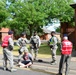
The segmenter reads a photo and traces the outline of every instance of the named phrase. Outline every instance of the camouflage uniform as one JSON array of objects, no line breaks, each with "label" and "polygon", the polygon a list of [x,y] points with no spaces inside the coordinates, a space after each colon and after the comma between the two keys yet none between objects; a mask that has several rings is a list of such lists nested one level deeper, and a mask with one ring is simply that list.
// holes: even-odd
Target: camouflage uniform
[{"label": "camouflage uniform", "polygon": [[34,35],[36,36],[32,36],[30,40],[30,43],[33,45],[29,48],[31,48],[31,53],[33,57],[34,60],[36,60],[38,53],[39,48],[41,43],[40,39],[38,35]]},{"label": "camouflage uniform", "polygon": [[30,42],[25,38],[20,37],[18,40],[17,45],[20,47],[19,52],[19,61],[20,61],[23,55],[23,52],[25,52],[25,50],[28,50],[26,46],[27,45],[25,44]]},{"label": "camouflage uniform", "polygon": [[52,62],[56,62],[56,52],[58,47],[57,44],[58,40],[57,42],[57,37],[53,36],[54,37],[51,37],[50,41],[50,45],[52,57]]}]

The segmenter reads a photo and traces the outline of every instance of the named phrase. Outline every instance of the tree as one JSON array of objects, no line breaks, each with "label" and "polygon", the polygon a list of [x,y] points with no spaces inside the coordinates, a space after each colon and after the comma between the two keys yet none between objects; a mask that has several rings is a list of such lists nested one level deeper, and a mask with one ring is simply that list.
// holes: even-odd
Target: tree
[{"label": "tree", "polygon": [[56,32],[60,32],[60,27],[57,27],[56,30]]},{"label": "tree", "polygon": [[18,1],[13,2],[15,3],[11,3],[10,7],[9,5],[9,11],[13,14],[11,18],[12,18],[12,21],[9,22],[11,22],[10,26],[13,26],[10,28],[15,29],[16,29],[15,32],[16,30],[23,31],[26,29],[31,32],[28,32],[31,34],[29,35],[33,35],[31,33],[36,30],[39,31],[41,31],[41,26],[42,28],[44,24],[45,26],[48,22],[48,18],[47,20],[48,15],[47,12],[48,14],[47,10],[48,10],[46,6],[47,5],[48,5],[46,1],[51,1],[49,0],[44,0],[44,3],[43,0],[36,0],[38,1],[32,0],[23,0],[25,1],[18,0]]},{"label": "tree", "polygon": [[74,1],[72,0],[8,0],[10,3],[10,5],[5,9],[9,11],[6,13],[10,13],[9,17],[8,15],[7,18],[7,19],[3,21],[1,25],[3,26],[7,26],[13,30],[14,30],[16,34],[20,34],[22,31],[26,31],[28,34],[32,35],[32,32],[35,31],[41,32],[41,27],[42,29],[43,25],[46,25],[51,22],[51,19],[56,18],[60,20],[62,22],[70,22],[72,20],[73,16],[73,10],[70,6],[70,4]]},{"label": "tree", "polygon": [[6,21],[7,18],[9,14],[7,9],[6,8],[6,0],[0,0],[0,29],[3,25],[1,24],[5,21]]}]

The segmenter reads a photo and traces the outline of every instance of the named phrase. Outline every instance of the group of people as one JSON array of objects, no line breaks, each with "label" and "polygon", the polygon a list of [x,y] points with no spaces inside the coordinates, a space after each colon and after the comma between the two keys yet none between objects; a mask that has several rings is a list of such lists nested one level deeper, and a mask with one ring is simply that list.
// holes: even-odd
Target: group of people
[{"label": "group of people", "polygon": [[[23,33],[21,33],[21,37],[18,39],[17,44],[19,46],[19,50],[18,51],[19,52],[19,58],[18,58],[18,62],[19,62],[20,67],[27,67],[30,66],[33,63],[33,60],[37,60],[38,50],[39,49],[41,43],[39,36],[37,35],[37,32],[34,32],[33,36],[31,36],[30,41],[27,40],[27,38],[26,38],[26,33],[23,32]],[[30,43],[31,46],[30,46],[30,51],[32,51],[29,53],[29,51],[26,45],[27,43]],[[20,60],[22,59],[22,56],[24,60],[23,61]],[[26,57],[27,55],[29,56],[27,58]],[[28,60],[30,60],[30,62]],[[24,55],[23,54],[24,53]],[[25,58],[26,58],[26,59]],[[28,59],[27,58],[28,58]],[[27,59],[27,60],[26,60]],[[28,64],[27,64],[28,63]]]},{"label": "group of people", "polygon": [[[32,35],[29,42],[26,37],[26,33],[22,32],[24,33],[21,33],[21,35],[17,42],[17,44],[19,47],[18,53],[19,51],[18,63],[20,67],[28,67],[32,65],[34,60],[37,60],[38,51],[41,43],[40,39],[36,32],[34,32],[33,37]],[[64,36],[62,41],[61,44],[61,57],[59,67],[59,73],[56,75],[62,75],[63,71],[63,67],[65,62],[66,62],[66,68],[65,75],[68,75],[69,69],[69,65],[71,57],[72,51],[72,43],[69,41],[67,36]],[[15,71],[17,70],[13,68],[13,57],[12,52],[14,44],[12,37],[13,37],[13,33],[14,32],[10,31],[8,32],[8,36],[4,37],[2,44],[3,50],[3,54],[4,58],[3,56],[4,60],[3,62],[4,68],[3,66],[4,70],[8,70],[7,65],[7,60],[9,60],[10,66],[10,71]],[[57,36],[56,38],[55,33],[53,30],[51,33],[51,37],[48,42],[50,43],[48,43],[51,50],[52,59],[51,64],[52,65],[56,64],[57,62],[56,55],[57,47],[58,49],[57,43],[59,42]],[[30,43],[30,51],[31,51],[30,53],[26,45],[28,43]],[[22,59],[23,57],[23,61]]]},{"label": "group of people", "polygon": [[[37,32],[34,32],[33,37],[32,35],[29,42],[26,37],[26,33],[24,32],[22,33],[21,33],[20,37],[17,42],[17,46],[19,47],[18,53],[19,51],[18,62],[18,63],[20,67],[28,67],[32,65],[33,64],[33,60],[37,60],[38,50],[40,46],[41,42],[39,36],[38,37]],[[8,70],[7,65],[7,60],[9,60],[10,65],[10,69],[8,69],[12,72],[17,70],[13,68],[13,63],[14,65],[13,60],[13,54],[12,53],[14,45],[13,36],[13,32],[12,31],[8,31],[8,35],[4,37],[3,42],[2,40],[3,54],[3,67],[4,65],[3,69],[6,70]],[[28,42],[30,45],[30,51],[31,51],[30,53],[26,45]],[[23,57],[23,61],[22,59]]]}]

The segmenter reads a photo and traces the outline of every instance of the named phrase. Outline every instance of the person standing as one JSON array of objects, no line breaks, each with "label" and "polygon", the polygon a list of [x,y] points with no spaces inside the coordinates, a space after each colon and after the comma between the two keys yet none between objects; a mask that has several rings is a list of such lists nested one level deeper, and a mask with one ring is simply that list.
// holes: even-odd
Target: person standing
[{"label": "person standing", "polygon": [[55,32],[53,30],[51,33],[51,37],[49,41],[49,45],[51,50],[52,58],[51,65],[53,65],[57,63],[56,58],[56,53],[58,46],[57,45],[58,39],[55,35]]},{"label": "person standing", "polygon": [[69,66],[71,58],[72,50],[72,46],[73,48],[72,43],[72,42],[68,40],[68,38],[69,37],[65,36],[63,38],[61,50],[61,57],[59,67],[59,73],[56,75],[62,75],[63,71],[64,62],[65,64],[66,62],[66,66],[65,75],[68,75],[69,71]]},{"label": "person standing", "polygon": [[31,48],[31,53],[33,57],[34,60],[37,60],[38,51],[41,43],[41,41],[38,35],[37,36],[37,31],[36,33],[35,31],[33,36],[31,36],[30,41],[31,45],[30,50]]},{"label": "person standing", "polygon": [[17,42],[18,47],[19,45],[19,51],[18,49],[19,54],[18,63],[20,61],[23,55],[23,51],[24,53],[27,49],[28,52],[28,48],[26,46],[27,42],[28,44],[29,42],[26,37],[26,33],[22,32],[24,33],[21,33],[20,37]]},{"label": "person standing", "polygon": [[13,32],[12,31],[8,31],[8,35],[4,37],[4,38],[2,42],[3,52],[3,68],[4,70],[8,70],[7,65],[7,60],[9,60],[10,66],[10,71],[12,72],[17,70],[18,69],[14,69],[13,66],[13,54],[12,53],[14,44],[13,39]]}]

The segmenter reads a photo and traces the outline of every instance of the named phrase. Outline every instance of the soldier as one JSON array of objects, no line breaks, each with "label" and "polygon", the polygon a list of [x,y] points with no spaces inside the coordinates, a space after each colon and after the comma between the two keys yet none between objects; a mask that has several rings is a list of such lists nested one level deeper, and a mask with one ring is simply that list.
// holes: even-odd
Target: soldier
[{"label": "soldier", "polygon": [[30,49],[31,47],[31,53],[33,57],[34,60],[38,59],[37,58],[38,52],[41,42],[41,41],[38,35],[37,36],[37,31],[36,33],[35,31],[33,36],[31,36],[30,41],[31,45]]},{"label": "soldier", "polygon": [[56,60],[56,52],[58,47],[57,46],[58,39],[55,35],[55,32],[53,30],[51,33],[51,39],[49,40],[50,50],[51,48],[52,59],[51,63],[52,65],[57,63]]},{"label": "soldier", "polygon": [[18,63],[20,61],[23,55],[23,51],[24,53],[26,49],[28,52],[28,50],[26,46],[27,42],[28,43],[30,42],[26,39],[26,35],[23,31],[23,33],[21,33],[21,36],[18,40],[17,44],[19,47],[19,54]]}]

